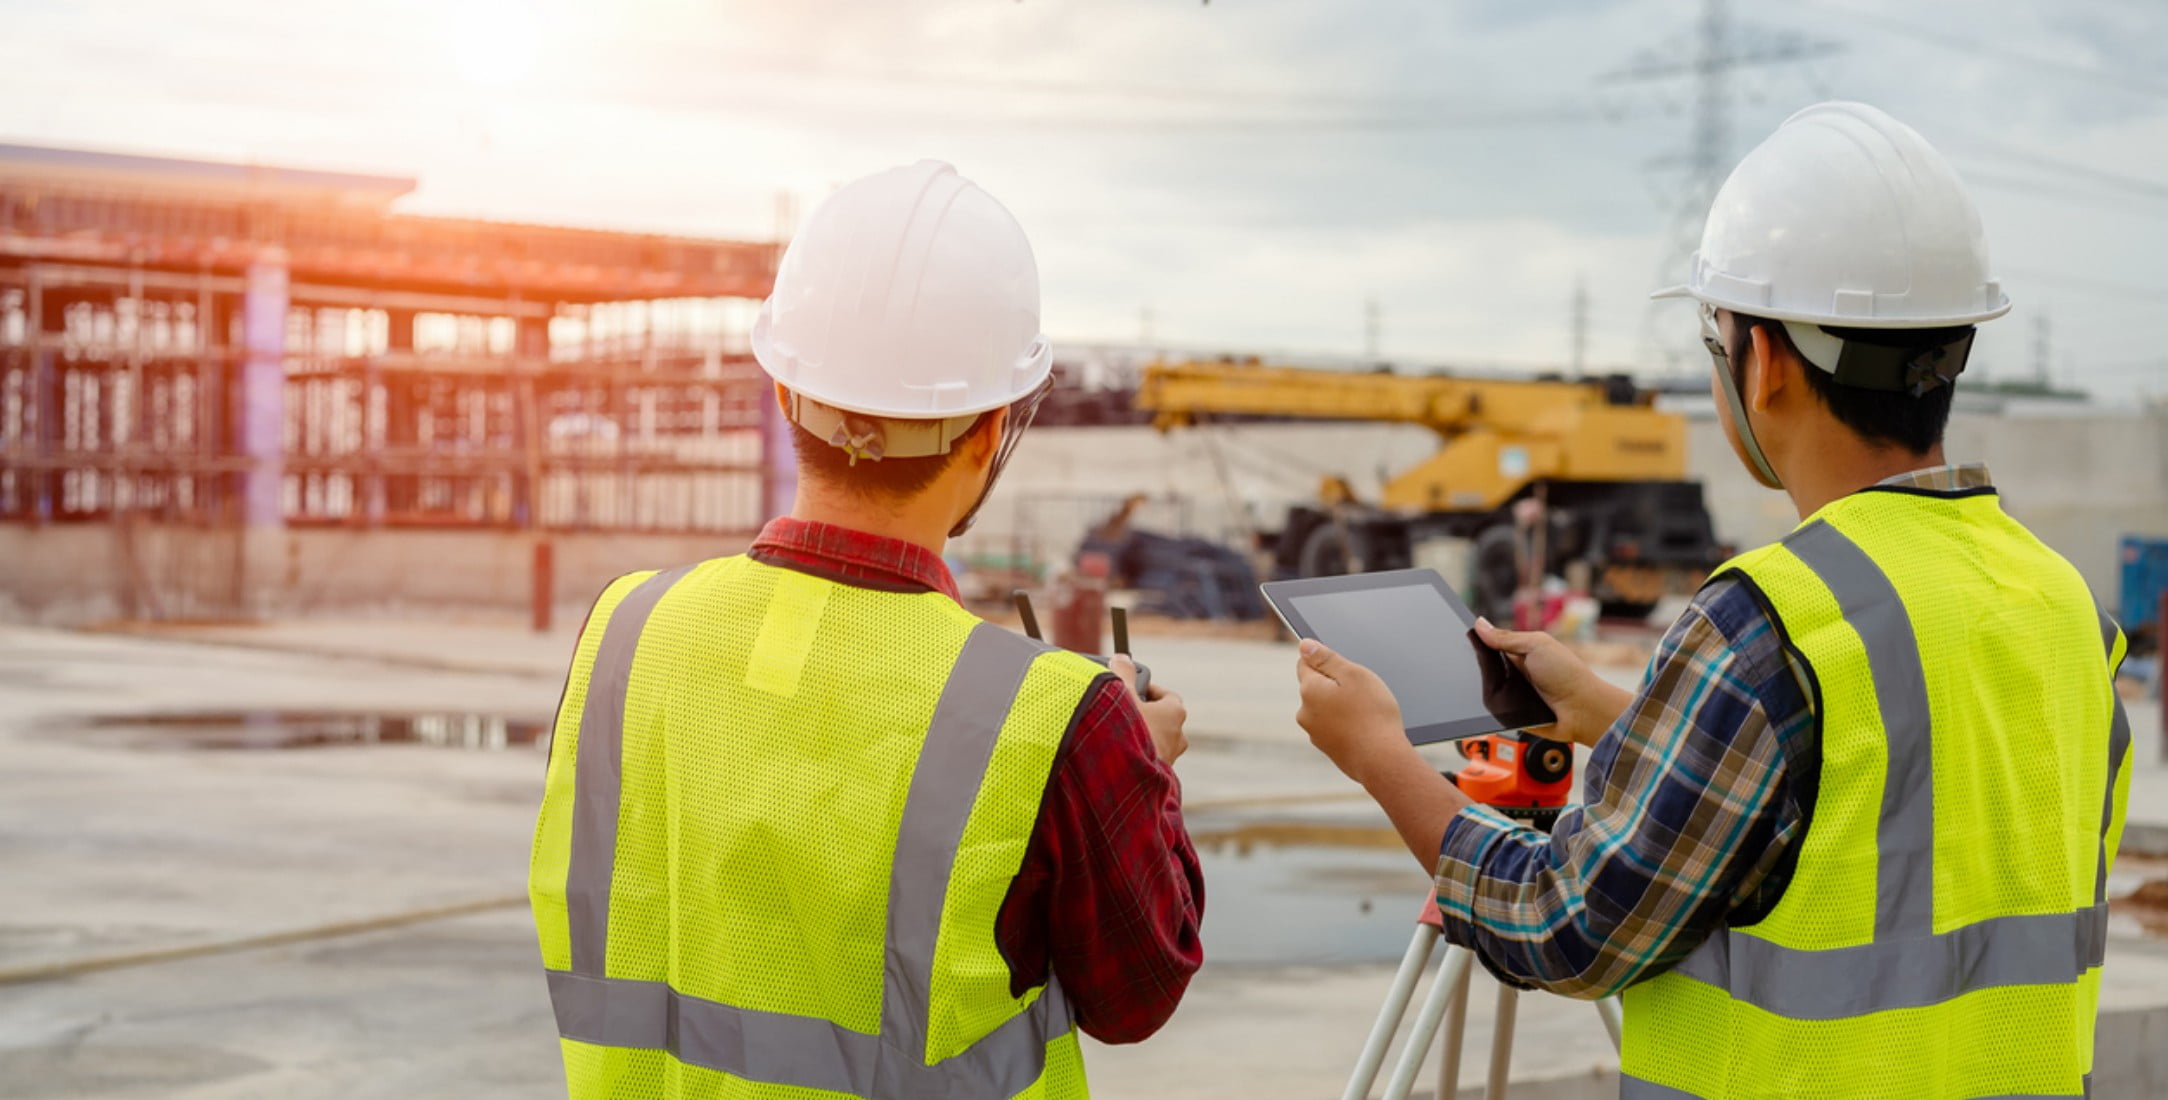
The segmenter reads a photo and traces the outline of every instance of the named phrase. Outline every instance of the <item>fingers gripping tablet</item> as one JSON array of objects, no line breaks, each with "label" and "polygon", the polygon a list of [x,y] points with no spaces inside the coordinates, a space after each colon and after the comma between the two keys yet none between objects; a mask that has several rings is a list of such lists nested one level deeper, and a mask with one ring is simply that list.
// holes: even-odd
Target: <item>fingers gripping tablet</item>
[{"label": "fingers gripping tablet", "polygon": [[1265,598],[1296,635],[1317,640],[1377,673],[1395,693],[1410,740],[1420,744],[1552,723],[1555,718],[1523,675],[1505,658],[1475,637],[1473,614],[1435,570],[1418,569],[1268,583],[1261,586]]}]

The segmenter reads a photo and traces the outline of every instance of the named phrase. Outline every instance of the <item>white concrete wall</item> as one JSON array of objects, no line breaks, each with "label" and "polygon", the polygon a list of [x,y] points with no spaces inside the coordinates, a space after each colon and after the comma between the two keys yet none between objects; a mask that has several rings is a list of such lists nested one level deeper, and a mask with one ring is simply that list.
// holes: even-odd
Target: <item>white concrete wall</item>
[{"label": "white concrete wall", "polygon": [[[1216,426],[1161,435],[1147,428],[1043,428],[1029,433],[976,531],[953,547],[959,555],[1029,553],[1048,561],[1064,561],[1084,532],[1131,492],[1154,498],[1141,521],[1156,530],[1226,538],[1250,523],[1272,527],[1289,503],[1313,499],[1320,476],[1339,473],[1374,498],[1387,471],[1408,467],[1432,451],[1436,438],[1424,429],[1399,425],[1255,424]],[[1958,412],[1950,427],[1946,451],[1954,461],[1987,460],[2010,512],[2073,562],[2106,600],[2116,591],[2116,540],[2126,532],[2168,536],[2168,408],[2146,412],[2081,410],[2059,413]],[[1756,486],[1732,455],[1715,420],[1701,415],[1689,421],[1689,470],[1703,481],[1719,536],[1744,548],[1779,538],[1798,521],[1786,497]]]},{"label": "white concrete wall", "polygon": [[[2067,413],[2007,415],[1960,411],[1952,417],[1944,453],[1953,462],[1986,461],[2007,511],[2076,566],[2102,600],[2114,600],[2118,581],[2117,542],[2124,533],[2168,536],[2168,408],[2144,412],[2071,411]],[[1790,530],[1798,518],[1785,497],[1759,487],[1735,458],[1714,416],[1689,421],[1690,466],[1701,480],[1721,537],[1744,547],[1772,541]]]}]

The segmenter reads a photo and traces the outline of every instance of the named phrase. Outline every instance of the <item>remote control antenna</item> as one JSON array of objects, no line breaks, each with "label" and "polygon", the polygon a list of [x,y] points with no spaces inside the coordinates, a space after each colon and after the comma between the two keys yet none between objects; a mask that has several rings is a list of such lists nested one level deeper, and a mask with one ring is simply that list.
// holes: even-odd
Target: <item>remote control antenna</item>
[{"label": "remote control antenna", "polygon": [[1110,609],[1114,654],[1131,655],[1128,626],[1128,621],[1126,608],[1117,606]]},{"label": "remote control antenna", "polygon": [[1027,636],[1036,641],[1044,641],[1028,592],[1022,589],[1013,590],[1012,599],[1021,619],[1023,630]]}]

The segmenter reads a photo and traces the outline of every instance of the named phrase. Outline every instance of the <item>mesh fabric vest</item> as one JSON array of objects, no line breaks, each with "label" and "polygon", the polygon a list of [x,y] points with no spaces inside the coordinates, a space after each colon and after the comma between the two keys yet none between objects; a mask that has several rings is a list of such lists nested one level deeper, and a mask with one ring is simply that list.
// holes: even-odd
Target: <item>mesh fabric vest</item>
[{"label": "mesh fabric vest", "polygon": [[1025,853],[1061,739],[1102,668],[979,621],[943,595],[860,589],[738,557],[619,579],[599,599],[581,639],[558,715],[529,885],[572,1098],[1066,1098],[1086,1095],[1078,1042],[1058,982],[1011,997],[1011,974],[995,943],[995,916]]},{"label": "mesh fabric vest", "polygon": [[2122,826],[2129,730],[2111,682],[2124,642],[2072,567],[2003,512],[1991,490],[1937,493],[1870,489],[1828,505],[1780,543],[1745,554],[1724,568],[1757,590],[1795,652],[1811,668],[1822,759],[1819,789],[1793,878],[1765,920],[1718,931],[1675,968],[1625,992],[1624,1097],[1950,1098],[2087,1095],[2106,921],[2105,874]]}]

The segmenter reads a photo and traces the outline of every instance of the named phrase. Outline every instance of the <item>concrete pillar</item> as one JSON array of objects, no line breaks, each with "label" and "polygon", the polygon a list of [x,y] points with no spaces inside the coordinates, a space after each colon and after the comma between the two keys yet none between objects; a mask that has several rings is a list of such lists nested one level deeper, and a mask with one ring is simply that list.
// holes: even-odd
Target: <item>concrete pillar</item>
[{"label": "concrete pillar", "polygon": [[550,353],[549,318],[521,316],[515,319],[515,337],[513,351],[516,358],[525,361],[532,361],[537,365],[548,360]]},{"label": "concrete pillar", "polygon": [[[377,356],[370,356],[364,367],[361,398],[362,428],[361,452],[374,464],[380,460],[384,449],[390,442],[386,421],[391,407]],[[366,475],[362,489],[363,524],[372,529],[382,525],[386,507],[385,477],[379,469]],[[378,399],[379,393],[384,393],[385,399],[380,407]]]},{"label": "concrete pillar", "polygon": [[[522,316],[515,319],[514,358],[523,375],[518,378],[515,394],[519,409],[518,418],[526,460],[521,472],[514,480],[513,524],[519,528],[541,527],[540,501],[546,429],[533,375],[547,368],[550,355],[549,317]],[[547,630],[546,614],[538,611],[537,630]],[[538,544],[537,554],[541,554],[544,544]]]},{"label": "concrete pillar", "polygon": [[247,268],[241,314],[243,353],[237,373],[235,451],[249,463],[239,486],[239,517],[242,527],[241,560],[241,606],[249,614],[266,615],[274,609],[283,584],[281,567],[285,552],[283,492],[283,458],[286,390],[285,343],[289,297],[285,255],[282,249],[268,248]]},{"label": "concrete pillar", "polygon": [[243,481],[241,519],[246,526],[283,526],[284,515],[282,495],[286,381],[284,356],[288,306],[288,281],[283,250],[268,249],[247,269],[243,308],[244,351],[240,373],[236,450],[252,464]]},{"label": "concrete pillar", "polygon": [[387,313],[388,326],[387,343],[387,350],[394,354],[411,353],[414,348],[414,334],[415,310],[389,309]]},{"label": "concrete pillar", "polygon": [[31,476],[32,518],[35,523],[51,522],[57,505],[58,472],[45,464],[55,457],[60,437],[60,380],[57,373],[58,351],[56,346],[65,331],[64,302],[55,294],[45,289],[37,273],[30,276],[27,325],[31,346],[32,447],[34,459],[41,464]]}]

